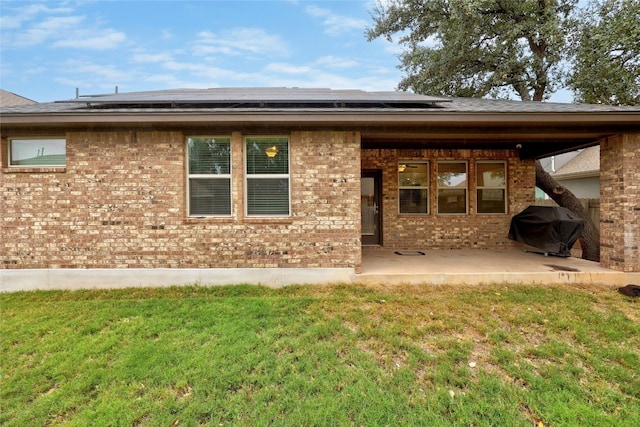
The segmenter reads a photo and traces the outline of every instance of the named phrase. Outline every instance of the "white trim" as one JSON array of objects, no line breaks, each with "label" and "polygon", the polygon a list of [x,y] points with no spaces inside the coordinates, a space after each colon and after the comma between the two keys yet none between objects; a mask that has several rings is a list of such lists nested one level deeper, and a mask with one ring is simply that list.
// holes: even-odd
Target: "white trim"
[{"label": "white trim", "polygon": [[[398,215],[421,216],[429,216],[431,213],[431,193],[430,189],[431,179],[431,169],[429,160],[398,160],[397,178],[398,188],[398,204],[397,208],[398,212]],[[427,212],[413,213],[401,212],[400,197],[400,191],[405,189],[414,190],[427,190]],[[402,164],[425,164],[427,167],[427,182],[426,186],[402,186],[400,180],[400,176],[399,165]]]},{"label": "white trim", "polygon": [[[444,160],[442,161],[436,161],[436,166],[435,170],[436,178],[436,192],[435,196],[436,204],[436,214],[449,216],[450,215],[469,215],[469,183],[470,179],[469,168],[469,160]],[[458,187],[440,187],[438,180],[439,174],[439,164],[455,164],[457,163],[464,163],[465,165],[466,184],[464,188]],[[447,189],[460,190],[464,189],[466,198],[465,203],[465,212],[458,212],[444,213],[440,212],[439,193],[439,189]]]},{"label": "white trim", "polygon": [[[477,215],[503,215],[508,213],[508,162],[505,160],[476,160],[475,171],[475,176],[476,198],[475,209]],[[504,167],[505,179],[503,187],[478,186],[478,164],[487,164],[489,163],[502,163]],[[485,190],[489,190],[493,189],[498,190],[504,190],[504,197],[503,212],[479,212],[478,209],[479,202],[478,197],[478,190]]]},{"label": "white trim", "polygon": [[[233,175],[233,147],[231,135],[185,135],[185,180],[186,198],[185,202],[186,206],[186,218],[229,218],[233,217]],[[189,153],[189,140],[194,138],[208,138],[212,139],[219,138],[229,139],[229,174],[221,174],[217,175],[213,174],[189,174],[189,167],[190,160]],[[190,178],[203,179],[229,179],[230,213],[222,215],[214,214],[191,214],[190,205],[191,198],[190,187]]]},{"label": "white trim", "polygon": [[[246,218],[288,218],[292,217],[292,202],[291,179],[291,139],[290,135],[245,135],[243,139],[244,171],[243,169],[244,187],[244,214]],[[250,178],[257,179],[287,179],[288,189],[288,214],[262,215],[249,214],[248,211],[249,206],[248,197],[248,182]],[[283,138],[287,140],[287,174],[249,174],[247,170],[248,164],[248,160],[247,139],[258,139],[262,138],[267,139],[274,139]]]}]

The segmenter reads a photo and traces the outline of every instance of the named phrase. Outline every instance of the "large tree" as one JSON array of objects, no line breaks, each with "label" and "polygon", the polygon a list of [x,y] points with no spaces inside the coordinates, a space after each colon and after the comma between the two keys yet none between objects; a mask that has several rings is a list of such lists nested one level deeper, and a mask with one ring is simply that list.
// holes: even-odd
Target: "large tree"
[{"label": "large tree", "polygon": [[[391,41],[396,37],[405,50],[400,56],[401,67],[407,74],[399,84],[399,88],[419,93],[455,96],[508,98],[516,94],[521,100],[544,101],[558,87],[563,85],[565,80],[565,62],[570,59],[570,35],[578,31],[578,23],[574,13],[579,0],[387,0],[379,3],[372,13],[374,24],[367,32],[369,40],[384,37]],[[557,183],[537,162],[536,167],[536,185],[560,205],[566,207],[582,218],[587,225],[580,239],[584,259],[599,260],[599,233],[583,206],[571,192]]]},{"label": "large tree", "polygon": [[640,105],[640,0],[605,0],[591,3],[583,12],[580,21],[580,30],[573,43],[574,58],[572,71],[567,82],[576,94],[576,101],[590,103],[621,105]]},{"label": "large tree", "polygon": [[468,97],[509,97],[515,94],[521,99],[539,101],[546,99],[563,82],[565,75],[562,61],[567,57],[569,35],[575,30],[577,22],[573,17],[578,0],[391,0],[378,3],[371,13],[375,25],[367,30],[369,40],[382,36],[393,42],[394,36],[405,49],[399,58],[406,75],[399,84],[400,89],[423,93]]}]

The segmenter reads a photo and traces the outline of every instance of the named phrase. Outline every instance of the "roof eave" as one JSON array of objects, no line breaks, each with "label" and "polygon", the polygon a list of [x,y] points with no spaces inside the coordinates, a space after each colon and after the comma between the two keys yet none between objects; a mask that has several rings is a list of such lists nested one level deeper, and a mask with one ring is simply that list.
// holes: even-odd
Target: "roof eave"
[{"label": "roof eave", "polygon": [[400,125],[437,123],[442,124],[454,123],[460,125],[468,123],[494,125],[508,124],[549,125],[557,124],[570,125],[615,125],[634,126],[640,130],[640,112],[544,112],[482,112],[423,110],[415,111],[364,110],[348,111],[325,110],[321,111],[297,110],[290,111],[257,109],[240,111],[164,112],[110,112],[106,114],[100,111],[29,113],[5,113],[0,115],[3,125],[26,125],[37,126],[91,124],[130,124],[139,123],[186,124],[219,122],[226,123],[307,123],[311,124],[338,123],[353,125],[365,124]]},{"label": "roof eave", "polygon": [[586,171],[567,173],[555,174],[551,174],[557,181],[567,180],[581,179],[586,178],[599,177],[601,171],[597,170],[589,170],[591,171]]}]

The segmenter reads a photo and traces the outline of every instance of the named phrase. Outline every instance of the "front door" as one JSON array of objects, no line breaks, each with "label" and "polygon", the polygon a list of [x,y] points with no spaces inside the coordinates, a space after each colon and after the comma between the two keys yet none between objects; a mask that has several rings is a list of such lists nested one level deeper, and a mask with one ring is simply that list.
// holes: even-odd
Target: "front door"
[{"label": "front door", "polygon": [[375,171],[363,171],[361,181],[361,223],[362,245],[381,245],[381,171],[377,170]]}]

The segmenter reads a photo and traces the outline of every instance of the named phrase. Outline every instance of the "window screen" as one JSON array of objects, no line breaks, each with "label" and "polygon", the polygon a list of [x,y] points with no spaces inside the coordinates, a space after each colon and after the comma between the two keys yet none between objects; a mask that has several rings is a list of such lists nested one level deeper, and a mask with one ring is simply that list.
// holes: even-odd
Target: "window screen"
[{"label": "window screen", "polygon": [[189,216],[226,216],[231,215],[231,146],[229,137],[192,137],[187,139],[188,151],[188,182]]},{"label": "window screen", "polygon": [[290,212],[289,167],[289,141],[287,137],[248,137],[246,141],[246,202],[247,216],[288,216]]}]

